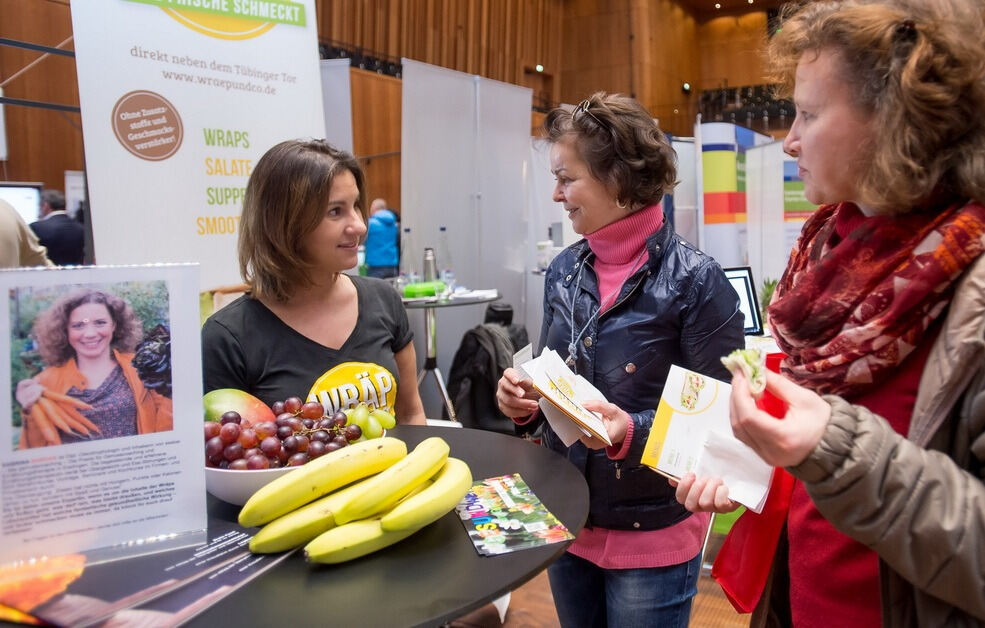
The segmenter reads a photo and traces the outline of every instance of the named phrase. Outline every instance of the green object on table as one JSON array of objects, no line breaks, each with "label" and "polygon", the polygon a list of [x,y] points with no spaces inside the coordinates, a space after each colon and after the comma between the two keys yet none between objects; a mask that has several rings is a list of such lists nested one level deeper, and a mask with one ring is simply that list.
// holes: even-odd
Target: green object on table
[{"label": "green object on table", "polygon": [[739,507],[738,509],[730,513],[718,514],[715,515],[712,526],[712,530],[715,534],[723,536],[727,535],[735,521],[747,510],[743,507]]},{"label": "green object on table", "polygon": [[404,292],[403,296],[407,298],[411,298],[435,296],[442,294],[446,290],[446,285],[440,281],[429,281],[427,282],[420,282],[408,284],[404,287]]}]

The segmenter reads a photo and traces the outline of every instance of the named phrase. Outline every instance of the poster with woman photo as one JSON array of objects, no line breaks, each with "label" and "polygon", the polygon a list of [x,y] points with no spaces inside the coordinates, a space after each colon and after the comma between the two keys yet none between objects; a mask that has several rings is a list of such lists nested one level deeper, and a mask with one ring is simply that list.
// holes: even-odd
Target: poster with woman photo
[{"label": "poster with woman photo", "polygon": [[170,332],[167,285],[164,281],[81,284],[38,287],[30,286],[11,289],[10,297],[12,377],[14,383],[12,415],[14,448],[23,449],[173,430]]},{"label": "poster with woman photo", "polygon": [[9,420],[0,423],[0,561],[79,552],[96,556],[103,548],[109,552],[152,551],[194,530],[199,542],[205,525],[205,496],[201,454],[201,376],[196,265],[167,265],[0,271],[0,294],[8,298],[0,313],[0,367],[0,408],[9,409]]}]

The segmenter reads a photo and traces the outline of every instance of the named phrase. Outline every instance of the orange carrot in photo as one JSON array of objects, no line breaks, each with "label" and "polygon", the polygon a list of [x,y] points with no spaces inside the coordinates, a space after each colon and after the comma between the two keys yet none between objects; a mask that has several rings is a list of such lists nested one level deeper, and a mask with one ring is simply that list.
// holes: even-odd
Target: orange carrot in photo
[{"label": "orange carrot in photo", "polygon": [[30,420],[35,422],[39,430],[47,445],[55,445],[62,444],[57,431],[52,425],[39,403],[35,403],[30,412]]},{"label": "orange carrot in photo", "polygon": [[41,396],[37,402],[42,408],[45,414],[49,420],[55,427],[63,432],[78,435],[71,427],[65,419],[65,414],[61,408],[54,402]]},{"label": "orange carrot in photo", "polygon": [[51,400],[64,404],[68,404],[80,409],[87,410],[92,409],[92,406],[82,401],[67,395],[55,392],[43,387],[42,395]]},{"label": "orange carrot in photo", "polygon": [[101,434],[99,427],[83,415],[74,407],[62,405],[61,408],[68,416],[74,419],[91,431],[94,431]]}]

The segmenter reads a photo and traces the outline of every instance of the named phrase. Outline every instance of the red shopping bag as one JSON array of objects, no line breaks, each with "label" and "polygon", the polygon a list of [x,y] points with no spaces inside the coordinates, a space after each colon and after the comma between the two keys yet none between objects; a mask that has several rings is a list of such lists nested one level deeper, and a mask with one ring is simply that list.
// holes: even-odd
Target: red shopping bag
[{"label": "red shopping bag", "polygon": [[[758,514],[748,510],[736,520],[717,555],[712,568],[712,576],[720,585],[734,608],[741,613],[748,613],[754,610],[764,590],[772,565],[780,535],[785,524],[791,496],[796,480],[781,468],[775,468],[769,492],[762,512]],[[787,412],[786,403],[765,391],[758,401],[756,406],[781,420]],[[767,354],[766,367],[779,373],[779,365],[784,353]]]}]

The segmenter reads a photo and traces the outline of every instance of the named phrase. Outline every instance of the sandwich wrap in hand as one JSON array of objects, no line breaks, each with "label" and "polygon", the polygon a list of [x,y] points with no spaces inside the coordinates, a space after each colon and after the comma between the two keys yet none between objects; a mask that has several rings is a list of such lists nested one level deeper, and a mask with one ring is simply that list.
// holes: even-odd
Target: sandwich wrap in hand
[{"label": "sandwich wrap in hand", "polygon": [[754,397],[759,398],[765,389],[766,381],[765,352],[752,347],[751,349],[736,349],[727,356],[721,358],[723,365],[733,373],[741,372],[749,382],[750,391]]}]

